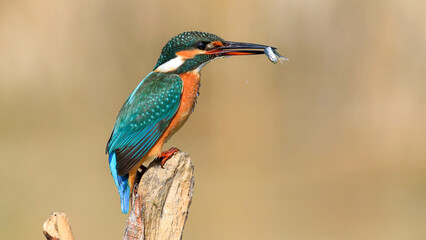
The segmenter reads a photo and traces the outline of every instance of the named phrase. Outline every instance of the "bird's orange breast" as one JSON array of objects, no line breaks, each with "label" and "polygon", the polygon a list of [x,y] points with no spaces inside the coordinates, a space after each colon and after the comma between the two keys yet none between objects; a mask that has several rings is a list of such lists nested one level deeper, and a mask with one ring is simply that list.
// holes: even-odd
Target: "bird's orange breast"
[{"label": "bird's orange breast", "polygon": [[177,112],[173,118],[169,126],[163,135],[161,140],[167,141],[177,130],[179,130],[186,121],[193,110],[195,106],[199,90],[200,84],[200,75],[198,71],[195,70],[190,72],[184,73],[179,75],[183,82],[183,89],[181,101],[180,105]]}]

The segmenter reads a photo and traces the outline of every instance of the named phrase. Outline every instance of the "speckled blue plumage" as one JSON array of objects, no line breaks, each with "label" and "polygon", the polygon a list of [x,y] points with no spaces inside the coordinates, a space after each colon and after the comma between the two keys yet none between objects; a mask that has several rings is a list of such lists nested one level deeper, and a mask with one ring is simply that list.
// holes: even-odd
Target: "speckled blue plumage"
[{"label": "speckled blue plumage", "polygon": [[125,187],[129,185],[127,181],[129,171],[143,158],[154,145],[164,132],[179,108],[181,96],[183,89],[183,83],[180,77],[175,74],[152,72],[143,79],[139,85],[128,98],[121,109],[118,116],[106,150],[109,155],[111,172],[121,197],[123,214],[128,208],[128,203],[130,191]]},{"label": "speckled blue plumage", "polygon": [[150,149],[160,137],[177,111],[180,103],[180,100],[183,89],[183,83],[179,76],[175,74],[171,74],[151,72],[139,85],[128,98],[120,111],[115,124],[113,132],[107,146],[107,153],[115,152],[117,156],[117,170],[119,175],[126,175]]}]

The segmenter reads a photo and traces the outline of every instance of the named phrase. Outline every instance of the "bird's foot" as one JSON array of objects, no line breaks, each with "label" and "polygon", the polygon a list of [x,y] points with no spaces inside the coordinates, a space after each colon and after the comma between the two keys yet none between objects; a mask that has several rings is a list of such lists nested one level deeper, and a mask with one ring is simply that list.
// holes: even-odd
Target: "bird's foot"
[{"label": "bird's foot", "polygon": [[177,148],[174,147],[170,148],[170,149],[166,151],[161,153],[161,154],[157,157],[161,159],[161,167],[164,168],[164,166],[168,159],[169,160],[176,152],[181,151]]}]

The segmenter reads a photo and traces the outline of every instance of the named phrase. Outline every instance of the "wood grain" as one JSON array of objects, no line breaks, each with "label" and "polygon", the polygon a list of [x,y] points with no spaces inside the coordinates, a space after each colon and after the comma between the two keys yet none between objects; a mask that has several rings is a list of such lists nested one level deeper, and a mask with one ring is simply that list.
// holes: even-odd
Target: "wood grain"
[{"label": "wood grain", "polygon": [[187,153],[177,152],[172,158],[168,160],[163,169],[160,165],[160,161],[156,160],[152,162],[142,176],[140,183],[137,187],[137,192],[133,198],[133,207],[128,218],[123,239],[130,240],[136,239],[141,240],[168,240],[181,239],[188,212],[192,197],[194,184],[193,167],[191,160]]}]

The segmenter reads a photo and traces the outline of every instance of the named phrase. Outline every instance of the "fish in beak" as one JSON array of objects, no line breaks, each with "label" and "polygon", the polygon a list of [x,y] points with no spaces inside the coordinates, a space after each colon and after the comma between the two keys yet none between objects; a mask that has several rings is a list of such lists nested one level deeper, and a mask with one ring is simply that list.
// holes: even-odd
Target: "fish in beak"
[{"label": "fish in beak", "polygon": [[284,57],[277,52],[277,48],[269,46],[257,44],[238,42],[226,41],[223,46],[219,46],[211,50],[206,52],[205,54],[213,54],[219,56],[224,56],[247,55],[251,55],[264,54],[268,57],[271,62],[276,63],[278,59],[279,61],[289,60]]}]

